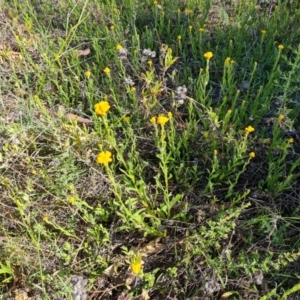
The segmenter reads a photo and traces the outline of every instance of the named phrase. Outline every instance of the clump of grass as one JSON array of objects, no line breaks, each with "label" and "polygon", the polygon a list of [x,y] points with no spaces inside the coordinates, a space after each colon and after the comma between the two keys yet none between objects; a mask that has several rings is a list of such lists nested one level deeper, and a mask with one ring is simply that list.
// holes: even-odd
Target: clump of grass
[{"label": "clump of grass", "polygon": [[13,2],[12,6],[4,5],[0,12],[8,25],[0,24],[5,36],[0,46],[1,82],[1,153],[1,231],[0,290],[6,297],[29,297],[33,299],[92,298],[128,298],[155,299],[178,297],[184,299],[285,299],[299,290],[298,276],[292,269],[300,257],[298,238],[299,202],[297,198],[299,170],[298,116],[299,110],[297,77],[300,55],[296,34],[287,35],[285,30],[296,26],[300,8],[298,4],[285,1],[263,7],[250,0],[229,4],[195,1],[184,4],[179,1],[145,1],[144,5],[134,0],[128,0],[121,3],[92,1],[58,1],[55,5]]}]

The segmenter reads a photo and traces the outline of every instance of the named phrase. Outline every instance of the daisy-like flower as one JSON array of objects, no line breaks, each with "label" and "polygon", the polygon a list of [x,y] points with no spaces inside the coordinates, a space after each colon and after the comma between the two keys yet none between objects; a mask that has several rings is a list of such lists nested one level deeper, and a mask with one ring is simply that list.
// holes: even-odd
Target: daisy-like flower
[{"label": "daisy-like flower", "polygon": [[169,120],[169,118],[165,116],[158,116],[157,120],[157,124],[163,125],[167,123]]},{"label": "daisy-like flower", "polygon": [[116,47],[116,50],[119,51],[123,48],[122,45],[118,44]]},{"label": "daisy-like flower", "polygon": [[255,131],[255,128],[250,125],[249,126],[245,128],[245,131],[248,133],[250,133]]},{"label": "daisy-like flower", "polygon": [[278,49],[281,50],[285,49],[284,48],[284,47],[281,43],[279,46],[278,44]]},{"label": "daisy-like flower", "polygon": [[112,162],[112,153],[109,151],[104,151],[100,152],[97,156],[96,160],[98,164],[107,164],[111,162]]},{"label": "daisy-like flower", "polygon": [[204,55],[204,59],[205,57],[208,61],[209,60],[213,57],[213,52],[209,51],[210,52],[206,52]]},{"label": "daisy-like flower", "polygon": [[99,115],[103,116],[109,111],[110,107],[109,103],[106,101],[101,101],[99,102],[94,105],[95,112],[98,116]]},{"label": "daisy-like flower", "polygon": [[282,114],[281,113],[278,117],[278,120],[281,121],[286,117]]}]

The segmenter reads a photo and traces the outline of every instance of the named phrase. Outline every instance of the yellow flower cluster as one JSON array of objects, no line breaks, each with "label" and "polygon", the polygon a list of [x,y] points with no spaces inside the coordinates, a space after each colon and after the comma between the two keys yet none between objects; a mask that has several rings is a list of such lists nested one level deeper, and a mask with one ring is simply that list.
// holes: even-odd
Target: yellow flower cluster
[{"label": "yellow flower cluster", "polygon": [[104,151],[100,152],[97,156],[96,160],[98,164],[107,164],[111,162],[112,162],[112,153],[109,151]]},{"label": "yellow flower cluster", "polygon": [[208,61],[209,60],[213,57],[213,52],[209,51],[210,52],[206,52],[204,55],[204,59],[205,57]]},{"label": "yellow flower cluster", "polygon": [[95,113],[98,115],[104,116],[109,111],[110,107],[109,103],[106,101],[101,101],[99,102],[94,105]]},{"label": "yellow flower cluster", "polygon": [[250,124],[249,126],[245,128],[245,131],[248,133],[250,133],[255,131],[254,126],[253,128]]},{"label": "yellow flower cluster", "polygon": [[161,115],[160,115],[156,118],[157,117],[152,117],[150,120],[151,123],[155,123],[161,125],[163,125],[167,123],[172,116],[172,113],[170,112],[168,112],[167,116]]}]

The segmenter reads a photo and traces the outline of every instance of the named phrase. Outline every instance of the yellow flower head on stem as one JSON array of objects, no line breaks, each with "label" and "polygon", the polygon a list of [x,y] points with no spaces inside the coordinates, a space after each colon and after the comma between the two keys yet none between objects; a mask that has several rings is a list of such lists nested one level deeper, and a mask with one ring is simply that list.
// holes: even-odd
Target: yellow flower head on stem
[{"label": "yellow flower head on stem", "polygon": [[104,73],[108,75],[109,73],[110,75],[111,70],[107,67],[103,70]]},{"label": "yellow flower head on stem", "polygon": [[231,58],[229,57],[227,57],[224,62],[225,65],[229,64],[231,60]]},{"label": "yellow flower head on stem", "polygon": [[156,123],[156,117],[152,117],[150,120],[150,123]]},{"label": "yellow flower head on stem", "polygon": [[122,50],[123,46],[122,48],[122,45],[118,44],[116,47],[117,52],[118,51]]},{"label": "yellow flower head on stem", "polygon": [[281,121],[286,117],[282,114],[281,113],[278,117],[278,120]]},{"label": "yellow flower head on stem", "polygon": [[158,116],[157,120],[157,124],[163,125],[167,123],[169,120],[169,118],[165,116]]},{"label": "yellow flower head on stem", "polygon": [[281,50],[285,49],[284,48],[284,47],[281,43],[279,46],[278,44],[278,49]]},{"label": "yellow flower head on stem", "polygon": [[263,35],[266,34],[266,30],[261,30],[261,34]]},{"label": "yellow flower head on stem", "polygon": [[92,74],[90,70],[89,70],[85,72],[85,76],[88,78],[90,78],[91,74]]},{"label": "yellow flower head on stem", "polygon": [[245,128],[245,131],[248,133],[250,133],[255,131],[254,126],[253,128],[250,124],[249,126]]},{"label": "yellow flower head on stem", "polygon": [[250,158],[255,158],[256,154],[255,156],[255,152],[250,152],[249,154]]},{"label": "yellow flower head on stem", "polygon": [[104,151],[100,152],[97,156],[96,160],[98,164],[107,164],[111,162],[112,162],[112,153],[109,151]]},{"label": "yellow flower head on stem", "polygon": [[208,61],[209,60],[213,57],[213,52],[209,51],[210,52],[206,52],[204,55],[204,59],[205,57]]},{"label": "yellow flower head on stem", "polygon": [[48,216],[43,216],[42,219],[44,222],[48,222],[49,220]]},{"label": "yellow flower head on stem", "polygon": [[293,143],[294,141],[294,139],[293,138],[289,138],[288,143]]},{"label": "yellow flower head on stem", "polygon": [[95,112],[98,116],[99,115],[103,116],[109,111],[110,107],[109,103],[106,101],[101,101],[99,102],[94,105]]}]

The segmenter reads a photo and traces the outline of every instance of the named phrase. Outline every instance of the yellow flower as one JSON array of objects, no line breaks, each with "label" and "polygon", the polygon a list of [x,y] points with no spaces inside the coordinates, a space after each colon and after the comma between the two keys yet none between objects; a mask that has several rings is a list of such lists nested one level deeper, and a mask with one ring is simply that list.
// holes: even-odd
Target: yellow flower
[{"label": "yellow flower", "polygon": [[98,115],[104,116],[102,115],[104,115],[109,111],[110,107],[109,103],[106,101],[101,101],[97,103],[94,105],[95,113]]},{"label": "yellow flower", "polygon": [[173,112],[168,112],[167,115],[170,119],[171,118],[173,114],[171,113]]},{"label": "yellow flower", "polygon": [[115,25],[111,25],[110,27],[111,28],[109,29],[113,31],[115,27],[113,26]]},{"label": "yellow flower", "polygon": [[137,91],[136,90],[136,88],[135,87],[131,87],[130,91],[131,90],[133,92]]},{"label": "yellow flower", "polygon": [[282,114],[280,114],[278,117],[279,121],[281,121],[286,117]]},{"label": "yellow flower", "polygon": [[116,50],[119,51],[123,48],[122,45],[118,44],[116,47]]},{"label": "yellow flower", "polygon": [[141,272],[142,266],[141,262],[134,262],[130,264],[131,269],[134,274],[137,275]]},{"label": "yellow flower", "polygon": [[148,60],[147,62],[149,66],[152,66],[153,64],[152,60]]},{"label": "yellow flower", "polygon": [[152,117],[150,120],[150,123],[156,123],[156,117]]},{"label": "yellow flower", "polygon": [[191,25],[188,26],[189,30],[192,30],[193,26]]},{"label": "yellow flower", "polygon": [[104,151],[100,152],[97,156],[96,160],[98,164],[107,164],[111,162],[112,162],[112,157],[111,159],[112,153],[109,151]]},{"label": "yellow flower", "polygon": [[103,73],[109,74],[110,72],[110,70],[107,66],[103,71],[105,72]]},{"label": "yellow flower", "polygon": [[294,139],[293,138],[289,138],[288,143],[293,143],[294,141]]},{"label": "yellow flower", "polygon": [[209,51],[210,52],[206,52],[204,55],[204,58],[208,59],[208,60],[212,58],[213,57],[213,53]]},{"label": "yellow flower", "polygon": [[159,4],[157,3],[159,2],[155,0],[153,3],[155,5]]},{"label": "yellow flower", "polygon": [[89,70],[85,72],[86,77],[89,78],[91,75],[92,74],[91,71],[90,72]]},{"label": "yellow flower", "polygon": [[177,39],[180,40],[182,39],[182,36],[180,35],[178,35]]},{"label": "yellow flower", "polygon": [[251,125],[245,128],[246,133],[247,132],[250,133],[255,131],[255,130]]},{"label": "yellow flower", "polygon": [[129,116],[125,116],[124,118],[123,116],[123,120],[128,123],[130,121],[130,117]]},{"label": "yellow flower", "polygon": [[232,110],[228,110],[227,113],[230,114],[232,113]]},{"label": "yellow flower", "polygon": [[266,34],[266,30],[261,30],[261,34],[263,35]]},{"label": "yellow flower", "polygon": [[229,57],[227,57],[224,62],[224,64],[228,64],[230,62],[231,58]]},{"label": "yellow flower", "polygon": [[44,222],[48,222],[49,220],[48,216],[43,216],[42,219]]},{"label": "yellow flower", "polygon": [[75,202],[75,198],[73,197],[69,197],[68,201],[71,205],[72,204]]},{"label": "yellow flower", "polygon": [[169,118],[164,116],[158,116],[157,120],[157,124],[163,125],[167,123],[169,120]]},{"label": "yellow flower", "polygon": [[279,46],[278,44],[278,49],[281,50],[285,49],[284,48],[284,47],[281,43]]},{"label": "yellow flower", "polygon": [[255,158],[256,155],[255,152],[250,152],[249,155],[251,158]]},{"label": "yellow flower", "polygon": [[206,30],[203,28],[199,28],[199,32],[204,32]]}]

